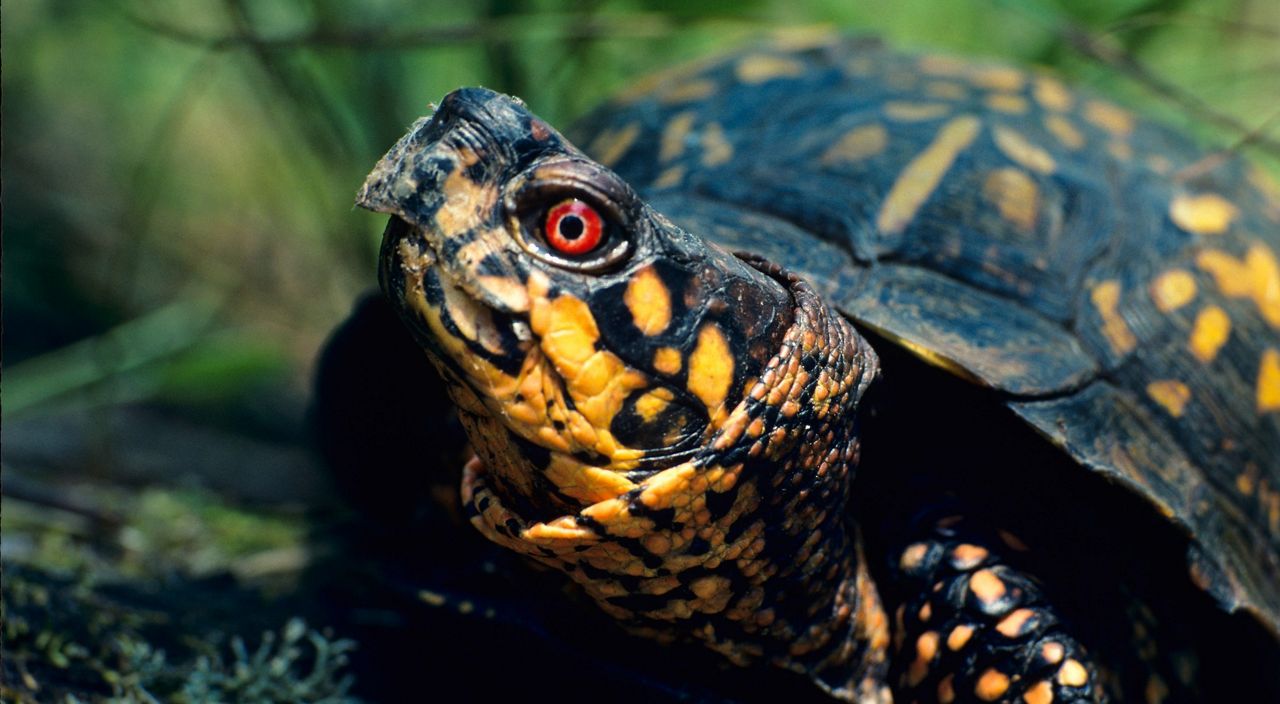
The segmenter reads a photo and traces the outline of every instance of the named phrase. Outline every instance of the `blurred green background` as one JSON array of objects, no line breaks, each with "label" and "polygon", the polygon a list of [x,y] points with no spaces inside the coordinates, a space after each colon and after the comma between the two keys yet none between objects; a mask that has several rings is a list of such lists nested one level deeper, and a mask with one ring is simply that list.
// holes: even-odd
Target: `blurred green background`
[{"label": "blurred green background", "polygon": [[[4,3],[4,418],[31,417],[65,405],[100,406],[150,399],[207,407],[237,404],[271,409],[264,388],[303,394],[312,354],[358,292],[373,284],[373,257],[382,219],[352,209],[352,193],[380,154],[428,104],[456,86],[478,84],[520,95],[553,124],[565,124],[637,76],[675,62],[745,43],[771,28],[823,26],[879,35],[904,48],[927,47],[1051,66],[1073,80],[1199,132],[1209,147],[1228,147],[1250,135],[1215,123],[1186,103],[1163,96],[1116,66],[1081,53],[1075,33],[1147,66],[1151,77],[1246,130],[1266,124],[1280,104],[1280,4],[1266,0],[950,2],[749,0],[692,2],[484,0],[476,2],[289,0],[185,0],[178,2],[20,0]],[[1275,150],[1257,147],[1253,156],[1274,161]]]},{"label": "blurred green background", "polygon": [[488,0],[453,2],[410,0],[213,0],[145,1],[9,0],[0,8],[3,54],[3,543],[5,561],[132,579],[226,572],[247,580],[297,570],[309,558],[299,546],[315,510],[333,497],[307,445],[303,422],[315,354],[359,294],[375,285],[375,254],[384,219],[352,208],[353,194],[379,156],[427,106],[457,86],[478,84],[522,96],[538,114],[562,126],[646,72],[744,44],[771,31],[823,28],[880,36],[901,49],[925,48],[1044,66],[1150,116],[1196,133],[1208,149],[1238,149],[1275,173],[1280,159],[1280,6],[1275,0],[893,0],[707,0],[699,2]]}]

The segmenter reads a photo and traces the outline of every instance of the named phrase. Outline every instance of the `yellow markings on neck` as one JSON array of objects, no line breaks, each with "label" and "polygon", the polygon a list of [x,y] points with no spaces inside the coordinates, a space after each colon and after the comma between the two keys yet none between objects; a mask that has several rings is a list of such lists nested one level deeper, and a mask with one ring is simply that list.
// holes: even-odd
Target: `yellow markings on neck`
[{"label": "yellow markings on neck", "polygon": [[654,352],[653,366],[655,370],[662,374],[671,375],[677,374],[681,369],[683,365],[682,355],[678,349],[671,347],[662,347]]},{"label": "yellow markings on neck", "polygon": [[1084,135],[1069,119],[1059,115],[1049,115],[1044,118],[1044,126],[1066,149],[1077,150],[1083,147],[1086,142]]},{"label": "yellow markings on neck", "polygon": [[997,207],[1003,219],[1011,224],[1022,233],[1028,234],[1034,231],[1039,209],[1039,195],[1037,183],[1022,170],[1006,167],[991,171],[984,181],[983,188],[984,196]]},{"label": "yellow markings on neck", "polygon": [[1083,115],[1085,120],[1116,137],[1126,137],[1132,133],[1135,123],[1133,116],[1128,111],[1109,103],[1098,100],[1091,100],[1084,105]]},{"label": "yellow markings on neck", "polygon": [[722,126],[717,122],[711,122],[706,125],[701,134],[702,151],[701,163],[707,167],[718,166],[731,160],[734,152],[733,147],[726,138]]},{"label": "yellow markings on neck", "polygon": [[608,129],[600,133],[591,143],[587,150],[590,155],[603,165],[607,167],[612,167],[619,161],[634,144],[640,134],[641,129],[638,123],[631,123],[623,127],[615,129]]},{"label": "yellow markings on neck", "polygon": [[1197,286],[1194,276],[1189,272],[1183,269],[1172,269],[1162,273],[1153,280],[1150,286],[1150,294],[1157,309],[1165,314],[1177,310],[1193,300],[1197,292]]},{"label": "yellow markings on neck", "polygon": [[1269,348],[1261,355],[1256,391],[1256,406],[1259,413],[1273,412],[1280,411],[1280,351],[1275,348]]},{"label": "yellow markings on neck", "polygon": [[1240,213],[1235,205],[1220,195],[1212,193],[1206,193],[1194,195],[1185,193],[1177,196],[1170,203],[1169,216],[1178,227],[1188,232],[1204,235],[1213,235],[1225,233]]},{"label": "yellow markings on neck", "polygon": [[501,337],[493,323],[491,312],[488,307],[477,303],[468,295],[454,286],[446,285],[442,287],[444,292],[444,307],[461,335],[466,339],[479,344],[488,351],[495,354],[504,354]]},{"label": "yellow markings on neck", "polygon": [[1004,125],[996,125],[993,129],[993,138],[997,147],[1007,158],[1026,168],[1044,174],[1050,174],[1056,169],[1056,163],[1050,154],[1045,150],[1033,144],[1018,132]]},{"label": "yellow markings on neck", "polygon": [[[629,367],[611,351],[596,349],[599,330],[587,304],[569,294],[562,294],[553,299],[548,296],[549,283],[543,274],[535,272],[530,275],[528,286],[531,298],[530,328],[540,341],[538,348],[555,370],[573,403],[572,412],[563,401],[548,396],[551,408],[564,417],[562,432],[550,427],[555,419],[547,418],[539,432],[556,436],[571,448],[590,450],[613,460],[615,464],[633,462],[644,453],[621,446],[609,430],[614,416],[619,412],[630,393],[647,385],[647,377]],[[542,389],[555,389],[555,384],[541,383]],[[536,394],[538,389],[531,386],[530,391]]]},{"label": "yellow markings on neck", "polygon": [[1123,355],[1133,350],[1138,342],[1124,319],[1119,313],[1119,304],[1121,292],[1121,283],[1114,279],[1100,282],[1091,289],[1091,299],[1103,322],[1102,332],[1116,355]]},{"label": "yellow markings on neck", "polygon": [[724,404],[733,376],[734,360],[724,335],[715,323],[706,323],[699,331],[696,345],[689,358],[688,390],[701,400],[707,409],[713,425],[717,425],[725,413]]},{"label": "yellow markings on neck", "polygon": [[778,78],[799,76],[804,72],[805,68],[803,63],[793,58],[760,54],[747,56],[740,60],[735,67],[735,73],[739,81],[748,84],[757,84]]},{"label": "yellow markings on neck", "polygon": [[1199,312],[1194,322],[1189,341],[1189,347],[1194,357],[1201,362],[1206,364],[1213,361],[1222,347],[1228,340],[1231,329],[1231,320],[1223,309],[1215,305],[1208,305]]},{"label": "yellow markings on neck", "polygon": [[1280,328],[1280,267],[1273,252],[1263,243],[1255,242],[1250,247],[1242,261],[1219,249],[1208,249],[1200,252],[1196,259],[1197,265],[1212,276],[1224,295],[1234,298],[1249,298],[1254,302],[1264,320],[1273,328]]},{"label": "yellow markings on neck", "polygon": [[668,388],[658,387],[643,394],[634,404],[635,412],[647,423],[653,422],[669,404],[674,397],[673,393]]},{"label": "yellow markings on neck", "polygon": [[845,134],[822,155],[821,163],[825,165],[859,161],[882,154],[888,143],[888,133],[884,126],[878,123],[871,123],[855,127]]},{"label": "yellow markings on neck", "polygon": [[665,331],[670,324],[672,312],[670,291],[652,266],[648,266],[633,274],[623,295],[624,302],[632,317],[632,324],[646,336],[656,335]]},{"label": "yellow markings on neck", "polygon": [[933,192],[958,155],[971,144],[978,134],[982,123],[977,118],[970,115],[962,115],[952,119],[941,128],[935,140],[909,163],[896,180],[881,206],[877,219],[877,229],[885,234],[899,234],[906,228],[923,204]]},{"label": "yellow markings on neck", "polygon": [[1150,398],[1165,409],[1173,417],[1181,417],[1191,396],[1190,389],[1182,382],[1175,380],[1157,380],[1147,385],[1147,392]]},{"label": "yellow markings on neck", "polygon": [[549,465],[544,474],[565,495],[589,503],[595,503],[616,497],[633,489],[636,485],[617,472],[585,464],[568,455],[560,453],[552,453]]},{"label": "yellow markings on neck", "polygon": [[1061,82],[1054,78],[1046,76],[1037,76],[1034,82],[1033,94],[1037,102],[1042,106],[1047,109],[1061,112],[1070,109],[1074,102],[1073,96]]},{"label": "yellow markings on neck", "polygon": [[901,101],[891,101],[884,104],[883,109],[884,115],[890,119],[902,122],[917,122],[937,119],[949,114],[951,107],[945,103],[925,103]]}]

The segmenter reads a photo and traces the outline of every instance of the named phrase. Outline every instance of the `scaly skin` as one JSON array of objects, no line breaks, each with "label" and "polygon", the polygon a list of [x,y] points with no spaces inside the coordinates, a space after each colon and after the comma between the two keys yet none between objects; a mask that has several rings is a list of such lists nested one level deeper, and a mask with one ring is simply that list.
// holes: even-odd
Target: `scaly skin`
[{"label": "scaly skin", "polygon": [[[470,89],[454,93],[385,157],[365,185],[359,204],[394,215],[383,239],[382,286],[443,376],[478,456],[464,471],[463,497],[475,525],[491,540],[570,575],[598,605],[633,631],[659,640],[698,640],[739,664],[765,662],[805,674],[832,695],[851,701],[889,703],[890,628],[847,505],[858,456],[856,406],[877,372],[877,357],[853,327],[802,279],[760,259],[734,256],[685,233],[644,204],[617,177],[590,161],[514,100],[487,91]],[[588,203],[607,219],[601,245],[583,258],[549,250],[544,214],[568,197]],[[972,577],[926,572],[946,583]]]}]

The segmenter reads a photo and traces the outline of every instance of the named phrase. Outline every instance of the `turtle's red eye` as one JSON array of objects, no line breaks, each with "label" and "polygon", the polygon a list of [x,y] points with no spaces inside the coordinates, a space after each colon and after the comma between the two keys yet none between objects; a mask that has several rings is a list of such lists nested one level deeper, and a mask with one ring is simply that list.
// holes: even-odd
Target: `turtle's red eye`
[{"label": "turtle's red eye", "polygon": [[566,199],[548,210],[544,229],[546,241],[556,251],[562,254],[574,256],[586,254],[594,250],[600,243],[603,233],[603,220],[597,211],[585,202],[575,199]]}]

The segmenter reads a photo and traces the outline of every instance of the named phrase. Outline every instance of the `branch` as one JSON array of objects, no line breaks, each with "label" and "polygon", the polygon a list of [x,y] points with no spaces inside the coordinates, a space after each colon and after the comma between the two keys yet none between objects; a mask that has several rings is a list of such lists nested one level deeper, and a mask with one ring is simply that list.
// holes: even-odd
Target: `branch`
[{"label": "branch", "polygon": [[[429,47],[446,44],[484,43],[505,44],[528,38],[531,21],[550,21],[548,16],[542,14],[536,19],[526,16],[513,16],[474,23],[403,30],[378,28],[344,31],[318,29],[287,36],[263,37],[241,32],[219,35],[205,35],[180,26],[143,17],[126,8],[119,8],[129,21],[144,30],[175,41],[218,51],[249,47],[261,49],[301,48],[374,49],[400,49]],[[639,13],[617,16],[554,15],[549,18],[559,22],[552,35],[557,39],[645,38],[668,35],[675,27],[667,17],[656,13]]]}]

